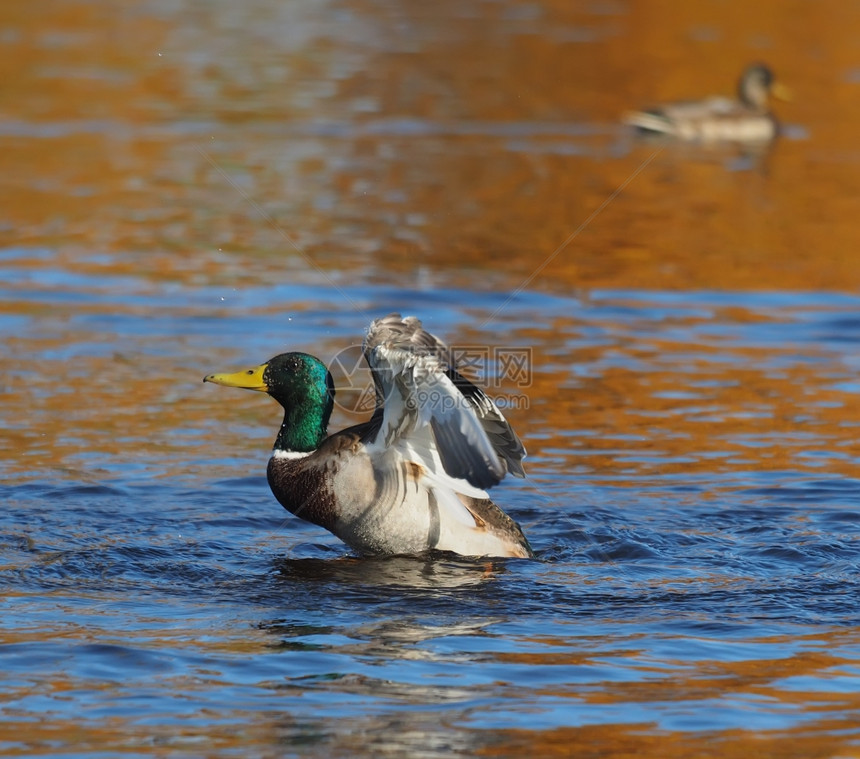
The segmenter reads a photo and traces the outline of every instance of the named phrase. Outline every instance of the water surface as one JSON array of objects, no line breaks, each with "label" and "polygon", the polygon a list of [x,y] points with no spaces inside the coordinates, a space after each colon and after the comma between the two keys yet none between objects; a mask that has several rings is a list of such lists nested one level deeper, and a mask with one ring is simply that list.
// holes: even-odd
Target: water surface
[{"label": "water surface", "polygon": [[[857,607],[860,476],[860,294],[856,11],[847,6],[723,5],[667,9],[656,3],[311,3],[141,2],[117,6],[83,1],[11,4],[0,28],[6,87],[0,121],[0,342],[2,398],[0,556],[0,754],[39,756],[701,756],[836,757],[860,752],[860,614]],[[255,365],[284,349],[309,351],[329,362],[356,348],[370,319],[394,310],[416,315],[456,347],[485,352],[484,377],[528,447],[527,480],[504,482],[493,495],[525,528],[538,561],[473,560],[449,556],[360,560],[331,535],[287,515],[269,493],[264,468],[280,415],[270,399],[200,384],[205,373]],[[778,106],[788,133],[766,157],[641,146],[617,125],[623,110],[659,100],[729,91],[744,63],[765,58],[795,91],[795,101]],[[364,375],[346,368],[333,427],[355,422]],[[497,357],[516,348],[528,357],[525,374],[508,373]]]}]

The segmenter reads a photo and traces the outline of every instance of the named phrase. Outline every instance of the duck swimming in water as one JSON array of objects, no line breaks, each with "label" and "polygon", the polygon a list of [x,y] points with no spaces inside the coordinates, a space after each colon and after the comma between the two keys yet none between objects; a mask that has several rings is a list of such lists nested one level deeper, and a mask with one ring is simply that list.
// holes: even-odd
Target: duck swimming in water
[{"label": "duck swimming in water", "polygon": [[519,525],[489,499],[486,489],[499,483],[507,473],[523,478],[524,445],[491,399],[482,390],[459,373],[449,349],[441,340],[423,329],[419,319],[392,314],[371,322],[362,350],[373,377],[377,405],[370,420],[328,436],[327,428],[335,397],[332,376],[320,359],[301,352],[280,354],[258,367],[234,373],[207,375],[203,381],[269,393],[285,410],[267,470],[269,484],[278,501],[294,515],[328,529],[361,555],[416,554],[435,549],[463,555],[530,558],[534,555]]},{"label": "duck swimming in water", "polygon": [[774,139],[778,131],[778,123],[769,108],[770,95],[785,100],[789,99],[788,89],[776,81],[772,72],[766,65],[759,63],[748,66],[741,75],[738,85],[738,98],[712,97],[699,101],[679,102],[652,109],[627,114],[623,119],[624,123],[634,126],[642,134],[663,135],[684,141],[703,143],[763,143]]}]

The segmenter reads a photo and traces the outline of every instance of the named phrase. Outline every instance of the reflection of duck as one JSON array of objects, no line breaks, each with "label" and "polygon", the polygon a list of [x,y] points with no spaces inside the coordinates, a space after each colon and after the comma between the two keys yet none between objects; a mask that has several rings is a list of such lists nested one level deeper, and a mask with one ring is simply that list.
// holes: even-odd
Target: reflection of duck
[{"label": "reflection of duck", "polygon": [[705,143],[724,142],[765,142],[775,138],[777,131],[777,122],[768,107],[769,96],[788,100],[788,89],[776,81],[769,67],[762,64],[755,64],[747,67],[739,80],[737,100],[721,97],[713,97],[700,101],[680,102],[644,111],[629,113],[624,118],[624,122],[636,127],[641,133],[666,135],[682,140]]},{"label": "reflection of duck", "polygon": [[373,376],[377,401],[371,420],[328,436],[326,431],[334,400],[333,378],[321,361],[305,353],[280,354],[261,366],[232,374],[210,374],[203,381],[266,392],[282,405],[286,411],[268,466],[268,479],[274,495],[288,511],[331,531],[354,549],[364,554],[410,554],[435,549],[466,555],[532,557],[531,549],[518,525],[489,499],[484,489],[498,483],[507,472],[523,477],[522,460],[526,454],[520,440],[488,395],[458,373],[446,344],[424,330],[417,319],[393,314],[372,322],[362,349]]},{"label": "reflection of duck", "polygon": [[345,597],[368,599],[367,588],[373,588],[381,592],[392,589],[405,588],[434,592],[443,589],[475,589],[481,584],[497,580],[507,569],[503,561],[490,557],[477,558],[438,554],[420,555],[368,556],[359,557],[345,556],[334,558],[303,558],[285,557],[277,559],[274,564],[278,578],[294,591],[303,585],[309,588],[329,584],[337,586],[341,595]]}]

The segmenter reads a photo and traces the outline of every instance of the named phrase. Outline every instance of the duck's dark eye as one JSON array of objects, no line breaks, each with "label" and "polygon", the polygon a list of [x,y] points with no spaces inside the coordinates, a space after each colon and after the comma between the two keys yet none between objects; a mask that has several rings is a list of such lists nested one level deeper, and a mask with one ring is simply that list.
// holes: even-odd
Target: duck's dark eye
[{"label": "duck's dark eye", "polygon": [[253,369],[248,369],[246,373],[246,374],[251,375],[255,374]]}]

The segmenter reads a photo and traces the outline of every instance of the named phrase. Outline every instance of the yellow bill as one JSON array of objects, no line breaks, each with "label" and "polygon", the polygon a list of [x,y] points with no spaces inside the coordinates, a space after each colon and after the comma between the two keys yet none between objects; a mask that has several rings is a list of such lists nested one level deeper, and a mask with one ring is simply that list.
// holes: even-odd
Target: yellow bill
[{"label": "yellow bill", "polygon": [[221,385],[264,392],[268,392],[268,387],[264,379],[264,374],[268,366],[267,363],[254,368],[232,373],[217,373],[208,375],[202,380],[205,382],[210,382]]},{"label": "yellow bill", "polygon": [[777,99],[783,101],[791,101],[793,98],[793,92],[789,87],[779,82],[775,82],[772,86],[770,91],[772,96]]}]

